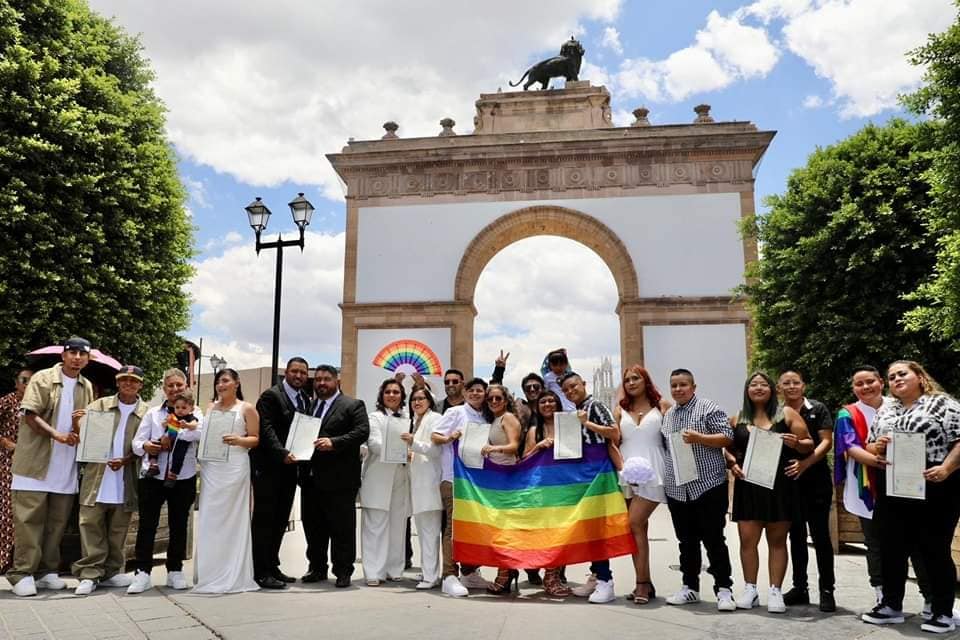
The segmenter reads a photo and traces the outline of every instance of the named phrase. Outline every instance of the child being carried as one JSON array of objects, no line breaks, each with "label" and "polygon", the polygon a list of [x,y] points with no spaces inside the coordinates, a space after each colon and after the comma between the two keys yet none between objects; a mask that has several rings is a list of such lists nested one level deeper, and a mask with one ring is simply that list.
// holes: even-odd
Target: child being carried
[{"label": "child being carried", "polygon": [[[166,431],[157,444],[160,444],[163,450],[172,451],[170,465],[164,481],[164,485],[170,487],[174,486],[183,465],[190,442],[180,440],[178,436],[182,429],[194,430],[198,427],[199,423],[193,413],[195,406],[194,396],[190,390],[184,390],[175,397],[173,403],[174,412],[167,415]],[[156,477],[161,473],[158,462],[158,455],[152,453],[149,457],[149,467],[146,476]]]}]

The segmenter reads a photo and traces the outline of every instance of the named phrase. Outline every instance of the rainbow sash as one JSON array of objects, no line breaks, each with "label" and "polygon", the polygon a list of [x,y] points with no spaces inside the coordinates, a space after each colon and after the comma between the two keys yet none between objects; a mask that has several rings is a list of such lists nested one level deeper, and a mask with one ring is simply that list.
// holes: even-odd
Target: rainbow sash
[{"label": "rainbow sash", "polygon": [[583,445],[583,459],[554,461],[552,450],[542,450],[516,465],[506,466],[485,461],[483,470],[465,467],[455,449],[454,463],[453,554],[456,561],[468,564],[512,568],[553,567],[607,559],[633,553],[636,549],[623,496],[605,444]]}]

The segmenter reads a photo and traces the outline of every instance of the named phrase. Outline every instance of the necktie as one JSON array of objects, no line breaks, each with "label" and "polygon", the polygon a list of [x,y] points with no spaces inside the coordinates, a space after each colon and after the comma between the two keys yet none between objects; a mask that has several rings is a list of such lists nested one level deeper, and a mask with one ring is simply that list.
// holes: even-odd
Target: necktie
[{"label": "necktie", "polygon": [[296,411],[301,413],[305,412],[305,406],[303,396],[297,393]]},{"label": "necktie", "polygon": [[317,407],[316,414],[315,412],[315,417],[321,418],[323,416],[323,412],[325,407],[325,400],[321,400]]}]

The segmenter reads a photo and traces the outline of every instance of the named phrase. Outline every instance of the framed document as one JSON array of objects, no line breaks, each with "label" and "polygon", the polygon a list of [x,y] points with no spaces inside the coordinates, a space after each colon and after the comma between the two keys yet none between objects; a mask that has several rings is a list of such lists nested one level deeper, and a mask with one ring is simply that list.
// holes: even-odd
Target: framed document
[{"label": "framed document", "polygon": [[230,445],[223,443],[223,436],[233,433],[236,411],[225,412],[221,411],[211,411],[204,426],[198,453],[198,459],[204,461],[227,462],[229,455]]},{"label": "framed document", "polygon": [[321,419],[297,411],[291,424],[285,444],[285,448],[299,461],[305,461],[311,459],[315,450],[314,442],[318,437],[321,425]]},{"label": "framed document", "polygon": [[745,481],[773,490],[779,470],[780,457],[783,445],[783,439],[780,433],[753,427],[750,431],[747,449],[742,470]]},{"label": "framed document", "polygon": [[582,459],[582,426],[576,412],[555,412],[554,417],[555,423],[553,453],[555,460],[572,459]]},{"label": "framed document", "polygon": [[676,484],[679,486],[699,479],[695,456],[691,445],[683,441],[683,430],[671,433],[668,440]]},{"label": "framed document", "polygon": [[409,432],[409,424],[408,420],[391,416],[388,418],[387,423],[384,429],[382,446],[380,459],[382,463],[403,464],[408,462],[408,444],[401,439],[401,434]]},{"label": "framed document", "polygon": [[926,483],[923,473],[926,467],[926,438],[924,433],[918,433],[899,431],[893,431],[887,449],[886,458],[892,463],[886,467],[886,492],[888,496],[925,500],[925,489]]},{"label": "framed document", "polygon": [[491,426],[489,423],[468,423],[465,427],[460,442],[459,450],[461,459],[465,466],[470,468],[481,469],[483,468],[484,459],[481,452],[482,448],[489,443],[489,434]]},{"label": "framed document", "polygon": [[114,412],[88,410],[81,425],[79,442],[77,446],[76,457],[76,462],[106,463],[113,457],[112,453],[114,434]]}]

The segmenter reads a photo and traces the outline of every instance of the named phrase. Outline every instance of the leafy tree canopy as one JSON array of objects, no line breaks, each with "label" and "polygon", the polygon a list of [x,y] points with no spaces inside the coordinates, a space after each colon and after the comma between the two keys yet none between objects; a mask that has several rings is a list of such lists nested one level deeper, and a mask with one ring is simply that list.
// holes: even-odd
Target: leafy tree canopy
[{"label": "leafy tree canopy", "polygon": [[0,0],[0,275],[0,298],[8,319],[0,324],[1,384],[7,385],[28,350],[61,341],[70,334],[82,335],[121,361],[141,365],[154,384],[183,344],[176,334],[188,325],[189,301],[181,289],[191,274],[192,228],[184,209],[185,193],[177,175],[175,158],[164,136],[164,108],[149,86],[152,74],[138,41],[92,11],[80,0]]},{"label": "leafy tree canopy", "polygon": [[747,222],[744,229],[760,241],[762,259],[752,267],[744,292],[749,295],[755,322],[754,363],[774,374],[786,367],[798,367],[807,378],[809,394],[835,407],[850,399],[849,376],[854,365],[868,363],[881,368],[892,361],[904,357],[920,360],[941,383],[954,390],[960,388],[960,358],[927,332],[913,332],[904,327],[904,316],[916,305],[904,298],[928,278],[935,264],[938,244],[927,210],[930,204],[929,171],[939,139],[940,124],[894,120],[885,126],[870,125],[838,144],[813,152],[806,165],[791,174],[785,194],[769,197],[770,214]]}]

